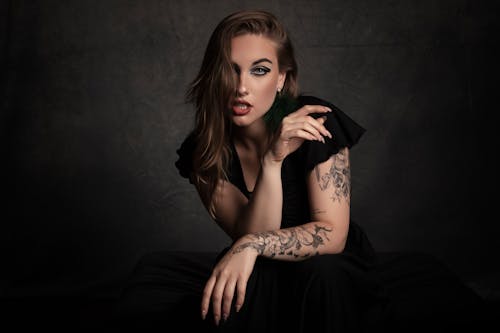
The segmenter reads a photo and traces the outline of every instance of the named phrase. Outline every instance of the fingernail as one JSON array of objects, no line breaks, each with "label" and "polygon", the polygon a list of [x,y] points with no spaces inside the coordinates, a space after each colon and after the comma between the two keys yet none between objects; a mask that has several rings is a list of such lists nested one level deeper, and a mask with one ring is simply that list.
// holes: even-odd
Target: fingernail
[{"label": "fingernail", "polygon": [[331,108],[327,107],[326,107],[329,113],[330,112],[333,110]]},{"label": "fingernail", "polygon": [[223,314],[222,318],[222,322],[226,322],[228,317],[228,315],[227,314]]},{"label": "fingernail", "polygon": [[205,320],[207,311],[203,310],[201,314],[202,315],[202,319]]},{"label": "fingernail", "polygon": [[235,308],[236,312],[239,312],[241,308],[241,305],[236,305]]}]

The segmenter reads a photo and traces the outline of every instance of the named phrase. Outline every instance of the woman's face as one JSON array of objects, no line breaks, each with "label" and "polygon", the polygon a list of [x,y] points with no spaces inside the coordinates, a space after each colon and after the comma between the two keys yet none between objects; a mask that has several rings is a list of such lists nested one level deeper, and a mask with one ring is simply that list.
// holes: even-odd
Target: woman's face
[{"label": "woman's face", "polygon": [[237,96],[230,106],[233,121],[236,126],[246,126],[250,125],[263,116],[269,109],[273,103],[277,90],[282,90],[286,75],[279,72],[279,66],[277,56],[276,44],[266,37],[259,35],[249,34],[234,37],[231,41],[231,60],[238,78],[238,87]]}]

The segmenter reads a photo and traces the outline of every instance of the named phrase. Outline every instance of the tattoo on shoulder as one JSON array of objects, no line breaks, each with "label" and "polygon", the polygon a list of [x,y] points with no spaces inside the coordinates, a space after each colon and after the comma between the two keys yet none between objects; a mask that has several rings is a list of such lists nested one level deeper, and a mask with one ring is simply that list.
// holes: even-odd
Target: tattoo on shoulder
[{"label": "tattoo on shoulder", "polygon": [[[294,228],[275,231],[269,231],[252,234],[251,238],[248,242],[244,243],[233,249],[233,253],[238,253],[248,248],[255,249],[261,255],[266,255],[272,258],[278,255],[291,256],[295,258],[301,257],[304,258],[319,254],[319,247],[324,245],[324,239],[329,240],[328,236],[333,230],[316,224],[307,228],[302,226]],[[301,254],[296,253],[301,250]]]},{"label": "tattoo on shoulder", "polygon": [[325,191],[329,189],[334,189],[331,198],[334,202],[336,201],[340,202],[343,197],[348,203],[350,200],[351,187],[350,182],[351,177],[350,170],[350,166],[347,148],[339,150],[339,152],[331,157],[332,163],[330,168],[325,174],[321,174],[318,166],[314,167],[316,179],[321,190]]}]

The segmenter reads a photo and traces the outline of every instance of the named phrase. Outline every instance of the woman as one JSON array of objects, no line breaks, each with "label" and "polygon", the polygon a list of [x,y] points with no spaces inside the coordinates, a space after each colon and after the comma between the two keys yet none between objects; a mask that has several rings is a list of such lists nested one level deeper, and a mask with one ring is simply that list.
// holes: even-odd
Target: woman
[{"label": "woman", "polygon": [[205,285],[201,302],[201,315],[203,319],[210,316],[217,329],[239,332],[256,330],[298,332],[353,332],[373,323],[379,290],[368,269],[376,258],[369,242],[360,228],[350,220],[350,173],[349,150],[360,138],[365,130],[333,105],[316,97],[298,95],[297,67],[291,42],[284,27],[271,13],[260,11],[241,11],[228,16],[221,21],[210,38],[199,73],[190,86],[187,97],[196,107],[195,127],[178,150],[179,159],[176,163],[181,175],[188,178],[195,187],[212,218],[234,241],[219,256]]}]

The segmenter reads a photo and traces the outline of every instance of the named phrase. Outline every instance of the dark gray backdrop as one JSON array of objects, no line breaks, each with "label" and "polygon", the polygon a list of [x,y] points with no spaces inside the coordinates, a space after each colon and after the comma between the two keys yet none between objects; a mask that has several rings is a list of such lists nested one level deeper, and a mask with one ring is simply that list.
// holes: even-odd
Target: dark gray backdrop
[{"label": "dark gray backdrop", "polygon": [[207,40],[218,21],[233,11],[245,8],[267,9],[278,15],[287,25],[295,43],[300,69],[299,78],[302,91],[332,101],[367,129],[367,133],[352,151],[352,218],[366,229],[377,251],[421,251],[435,254],[465,279],[472,280],[499,272],[498,227],[494,203],[490,198],[496,179],[492,164],[495,151],[492,115],[498,108],[493,103],[493,90],[494,40],[491,32],[495,11],[486,1],[196,1],[10,1],[1,2],[2,80],[2,187],[4,208],[2,223],[1,291],[5,296],[63,294],[116,286],[129,273],[140,256],[154,250],[219,251],[230,241],[207,216],[194,189],[175,170],[176,149],[193,124],[193,108],[182,101],[186,87],[198,70]]}]

